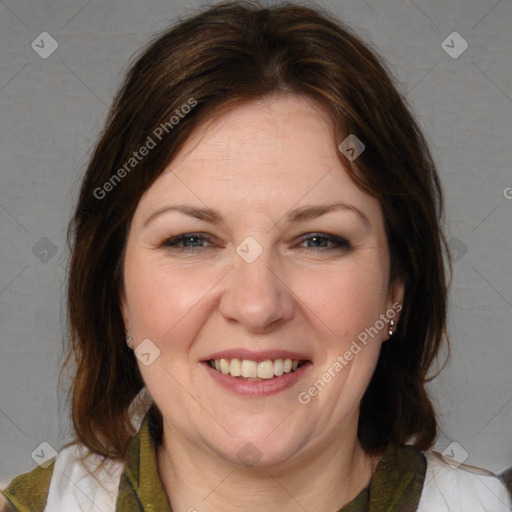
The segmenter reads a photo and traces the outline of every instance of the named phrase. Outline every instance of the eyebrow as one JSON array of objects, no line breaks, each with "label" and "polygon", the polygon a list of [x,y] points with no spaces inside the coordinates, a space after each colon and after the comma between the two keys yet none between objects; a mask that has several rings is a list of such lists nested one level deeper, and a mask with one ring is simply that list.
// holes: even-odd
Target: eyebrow
[{"label": "eyebrow", "polygon": [[287,221],[292,224],[316,218],[333,211],[342,210],[346,210],[351,211],[359,216],[367,226],[370,226],[369,218],[360,210],[355,206],[341,202],[337,202],[331,204],[306,206],[290,211],[286,216]]},{"label": "eyebrow", "polygon": [[167,212],[176,211],[185,215],[214,224],[221,223],[223,218],[215,211],[209,208],[199,208],[188,205],[177,205],[175,206],[170,206],[164,207],[152,213],[143,223],[143,227],[145,227],[157,217]]},{"label": "eyebrow", "polygon": [[[346,210],[351,211],[359,216],[369,228],[370,222],[367,216],[355,206],[341,202],[337,202],[331,204],[306,206],[294,209],[289,212],[284,216],[289,224],[293,224],[317,218],[328,213],[339,210]],[[162,208],[152,213],[143,223],[143,227],[145,227],[156,218],[165,213],[175,211],[194,218],[214,224],[224,223],[221,215],[213,209],[207,208],[199,208],[189,205],[175,205]]]}]

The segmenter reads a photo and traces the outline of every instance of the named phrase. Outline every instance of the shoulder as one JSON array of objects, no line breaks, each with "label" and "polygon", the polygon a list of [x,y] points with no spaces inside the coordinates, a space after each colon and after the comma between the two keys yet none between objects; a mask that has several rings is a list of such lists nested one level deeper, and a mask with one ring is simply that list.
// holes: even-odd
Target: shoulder
[{"label": "shoulder", "polygon": [[0,512],[4,512],[19,511],[19,512],[32,511],[36,512],[44,510],[47,498],[50,482],[52,478],[54,463],[45,468],[37,467],[31,471],[20,475],[14,478],[6,488],[0,492]]},{"label": "shoulder", "polygon": [[448,464],[437,452],[425,452],[427,465],[423,489],[419,505],[418,512],[465,512],[469,510],[476,512],[510,512],[512,508],[510,495],[504,485],[496,475],[482,469],[466,465],[454,466]]},{"label": "shoulder", "polygon": [[28,473],[16,477],[3,492],[7,502],[0,508],[0,512],[8,512],[12,511],[21,512],[50,512],[64,510],[68,512],[98,510],[95,506],[106,512],[110,510],[115,510],[115,504],[120,478],[125,465],[121,462],[106,459],[90,452],[83,445],[74,444],[60,450],[57,456],[51,465],[45,469],[37,468]]},{"label": "shoulder", "polygon": [[512,494],[512,467],[511,467],[506,470],[502,472],[499,476],[511,494]]}]

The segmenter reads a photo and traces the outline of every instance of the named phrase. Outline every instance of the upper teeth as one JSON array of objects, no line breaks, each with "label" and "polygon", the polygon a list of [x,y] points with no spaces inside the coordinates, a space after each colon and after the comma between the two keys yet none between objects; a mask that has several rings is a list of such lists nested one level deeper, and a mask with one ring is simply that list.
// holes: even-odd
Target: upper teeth
[{"label": "upper teeth", "polygon": [[268,379],[294,371],[298,368],[300,360],[284,359],[266,360],[258,362],[252,360],[240,359],[229,359],[223,358],[216,360],[210,360],[209,363],[211,367],[224,374],[229,374],[234,377],[239,377]]}]

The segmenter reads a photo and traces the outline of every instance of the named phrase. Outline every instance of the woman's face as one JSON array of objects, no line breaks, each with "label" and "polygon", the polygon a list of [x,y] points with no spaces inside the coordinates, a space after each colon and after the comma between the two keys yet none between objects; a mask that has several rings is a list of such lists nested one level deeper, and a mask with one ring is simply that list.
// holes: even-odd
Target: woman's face
[{"label": "woman's face", "polygon": [[329,122],[315,102],[293,95],[279,95],[240,106],[197,130],[174,160],[142,197],[132,220],[126,248],[122,308],[126,325],[134,339],[140,370],[149,391],[163,415],[166,431],[203,452],[236,463],[274,464],[312,455],[338,442],[355,442],[359,404],[376,364],[382,342],[388,338],[389,319],[397,321],[403,289],[389,286],[389,256],[382,214],[378,202],[357,187],[340,162]]}]

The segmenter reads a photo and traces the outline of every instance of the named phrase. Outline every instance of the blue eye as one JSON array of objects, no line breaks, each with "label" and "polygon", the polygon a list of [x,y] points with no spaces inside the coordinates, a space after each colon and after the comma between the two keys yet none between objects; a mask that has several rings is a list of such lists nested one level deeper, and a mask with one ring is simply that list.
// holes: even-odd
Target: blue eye
[{"label": "blue eye", "polygon": [[[199,252],[205,249],[211,248],[213,245],[211,237],[205,234],[199,233],[187,233],[165,240],[161,245],[161,247],[175,250],[181,252],[189,252],[187,253]],[[350,242],[343,238],[338,236],[319,233],[313,233],[303,237],[298,248],[308,251],[322,251],[346,249],[350,249]]]},{"label": "blue eye", "polygon": [[162,246],[175,249],[180,251],[189,252],[195,252],[199,248],[206,247],[205,242],[208,243],[209,237],[199,233],[187,233],[167,240],[163,242]]},{"label": "blue eye", "polygon": [[308,246],[303,248],[309,249],[332,250],[343,248],[347,249],[350,248],[350,243],[345,239],[334,235],[330,235],[318,233],[314,233],[303,238],[302,243],[308,243]]}]

